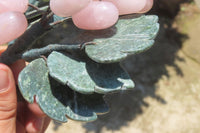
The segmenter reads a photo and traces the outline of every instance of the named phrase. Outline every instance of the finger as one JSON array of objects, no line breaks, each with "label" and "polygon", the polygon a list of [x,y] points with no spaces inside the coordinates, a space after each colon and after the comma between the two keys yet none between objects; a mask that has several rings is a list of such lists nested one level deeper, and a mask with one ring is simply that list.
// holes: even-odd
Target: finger
[{"label": "finger", "polygon": [[[27,103],[23,102],[19,102],[18,105],[17,119],[19,123],[19,127],[17,127],[17,131],[19,131],[19,132],[16,133],[21,133],[20,131],[24,131],[24,130],[29,133],[36,133],[38,132],[42,133],[42,132],[47,125],[48,121],[47,120],[46,121],[47,117],[42,117],[44,116],[34,114],[28,107],[27,105],[28,105]],[[25,126],[24,127],[24,128],[20,126],[21,125]]]},{"label": "finger", "polygon": [[[30,110],[32,114],[35,114],[33,115],[37,117],[35,118],[42,118],[37,121],[41,121],[41,119],[43,120],[43,124],[40,124],[40,127],[37,127],[38,130],[39,128],[40,132],[40,133],[44,133],[47,128],[49,124],[51,119],[48,117],[46,115],[40,108],[38,104],[37,105],[35,97],[34,99],[34,103],[30,104],[29,102],[27,105],[28,109]],[[31,121],[35,121],[30,119],[32,118],[30,118],[26,128],[28,131],[36,131],[36,128],[33,123],[35,123]]]},{"label": "finger", "polygon": [[17,101],[16,90],[15,83],[11,70],[6,65],[2,64],[0,64],[0,130],[1,132],[10,133],[15,133],[16,131],[16,119]]},{"label": "finger", "polygon": [[44,123],[45,117],[39,117],[34,114],[31,112],[27,112],[26,116],[26,120],[25,125],[26,132],[31,133],[38,133],[42,131]]},{"label": "finger", "polygon": [[36,100],[34,97],[34,103],[30,104],[31,103],[27,103],[27,110],[28,108],[27,115],[25,125],[26,131],[28,132],[35,133],[42,132],[44,123],[45,123],[46,116],[40,108],[36,102]]}]

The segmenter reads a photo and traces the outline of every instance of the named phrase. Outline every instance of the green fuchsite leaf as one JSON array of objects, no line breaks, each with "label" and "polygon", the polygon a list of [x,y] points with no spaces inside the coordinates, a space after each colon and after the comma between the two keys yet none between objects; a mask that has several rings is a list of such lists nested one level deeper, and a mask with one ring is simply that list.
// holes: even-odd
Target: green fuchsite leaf
[{"label": "green fuchsite leaf", "polygon": [[134,83],[133,82],[128,75],[120,66],[118,63],[114,64],[101,64],[91,61],[93,60],[88,59],[84,59],[71,57],[71,58],[61,53],[57,52],[52,52],[49,56],[47,60],[48,68],[49,66],[50,75],[57,80],[62,83],[69,86],[69,87],[78,92],[85,94],[90,94],[95,92],[104,94],[109,92],[118,91],[124,89],[129,89],[134,87]]},{"label": "green fuchsite leaf", "polygon": [[67,120],[66,116],[69,118],[76,120],[83,121],[92,121],[96,119],[97,117],[96,113],[100,114],[108,112],[108,107],[105,103],[103,99],[103,95],[99,94],[85,95],[78,93],[72,90],[67,86],[59,83],[50,77],[49,76],[49,72],[45,60],[40,58],[33,61],[20,73],[19,78],[19,87],[21,92],[23,96],[28,102],[33,103],[34,101],[34,97],[41,108],[48,116],[55,120],[62,122],[66,122]]},{"label": "green fuchsite leaf", "polygon": [[86,48],[86,52],[89,57],[95,61],[101,63],[107,63],[118,62],[123,59],[127,57],[129,55],[139,53],[144,51],[148,49],[153,45],[155,36],[157,35],[159,29],[158,18],[157,16],[142,16],[138,18],[121,18],[115,26],[116,27],[112,27],[112,32],[116,32],[108,38],[99,38],[92,40],[98,45],[87,45]]}]

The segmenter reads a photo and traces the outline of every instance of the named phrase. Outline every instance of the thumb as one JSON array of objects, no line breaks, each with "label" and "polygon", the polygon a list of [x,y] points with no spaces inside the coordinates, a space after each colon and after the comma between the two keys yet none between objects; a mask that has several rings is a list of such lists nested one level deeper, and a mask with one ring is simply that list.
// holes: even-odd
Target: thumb
[{"label": "thumb", "polygon": [[17,101],[16,91],[15,82],[12,73],[12,72],[9,67],[8,67],[5,65],[0,63],[0,131],[3,133],[3,132],[8,133],[15,133],[16,131],[16,119]]}]

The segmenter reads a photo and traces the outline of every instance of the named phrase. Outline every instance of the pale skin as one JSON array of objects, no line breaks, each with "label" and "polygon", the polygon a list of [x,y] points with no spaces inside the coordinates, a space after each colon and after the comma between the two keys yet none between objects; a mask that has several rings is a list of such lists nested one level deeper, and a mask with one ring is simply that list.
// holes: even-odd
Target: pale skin
[{"label": "pale skin", "polygon": [[[43,113],[35,101],[33,104],[32,104],[25,102],[17,102],[16,86],[17,82],[17,78],[20,71],[25,67],[25,63],[22,59],[18,61],[9,66],[0,63],[0,131],[4,133],[41,133],[45,132],[45,131],[48,126],[50,122],[50,118],[49,118]],[[138,8],[139,9],[133,12],[136,13],[146,12],[152,7],[153,1],[153,0],[144,0],[142,1],[146,2],[144,8],[140,9],[137,5],[132,5],[136,7],[134,9]],[[0,55],[6,48],[6,46],[0,46]],[[111,0],[104,0],[107,1],[113,1]]]}]

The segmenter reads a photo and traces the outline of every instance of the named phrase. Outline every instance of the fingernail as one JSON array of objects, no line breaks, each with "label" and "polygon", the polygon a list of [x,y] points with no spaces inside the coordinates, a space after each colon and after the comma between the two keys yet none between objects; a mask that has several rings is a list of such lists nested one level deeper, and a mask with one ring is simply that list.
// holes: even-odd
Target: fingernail
[{"label": "fingernail", "polygon": [[3,70],[0,70],[0,92],[5,91],[9,88],[9,79],[8,72]]}]

